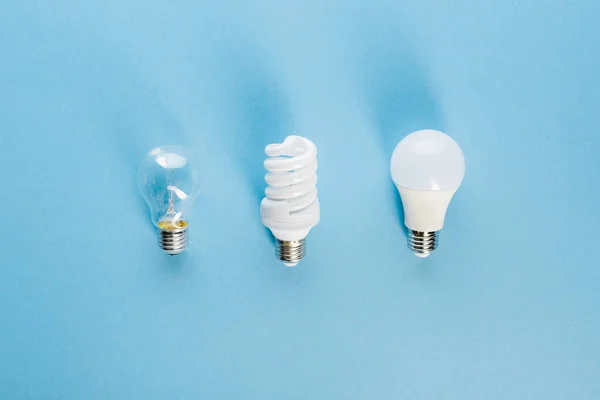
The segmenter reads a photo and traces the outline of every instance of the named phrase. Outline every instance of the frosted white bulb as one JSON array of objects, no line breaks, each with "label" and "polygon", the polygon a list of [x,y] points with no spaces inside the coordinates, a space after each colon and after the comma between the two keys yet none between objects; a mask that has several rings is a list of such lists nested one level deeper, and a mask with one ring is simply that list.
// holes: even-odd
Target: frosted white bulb
[{"label": "frosted white bulb", "polygon": [[405,216],[405,224],[408,229],[408,245],[415,255],[421,257],[427,257],[438,245],[438,232],[442,229],[447,209],[454,194],[461,184],[465,173],[465,163],[462,151],[457,143],[449,136],[439,131],[433,130],[421,130],[412,133],[403,138],[396,147],[392,155],[390,167],[392,178],[398,189],[403,203]]},{"label": "frosted white bulb", "polygon": [[200,187],[200,176],[197,163],[188,150],[180,146],[169,145],[155,148],[141,161],[138,171],[138,187],[151,212],[151,220],[158,229],[158,241],[160,248],[171,255],[177,255],[184,250],[188,242],[187,232],[188,226],[188,218]]},{"label": "frosted white bulb", "polygon": [[287,266],[295,266],[304,256],[306,251],[305,239],[311,229],[320,221],[320,208],[316,189],[317,177],[316,173],[317,167],[317,148],[312,142],[305,138],[298,136],[289,136],[280,144],[271,144],[266,147],[265,152],[268,157],[263,164],[268,172],[265,176],[265,180],[268,185],[265,191],[266,196],[261,203],[261,219],[264,225],[269,228],[277,240],[276,255]]}]

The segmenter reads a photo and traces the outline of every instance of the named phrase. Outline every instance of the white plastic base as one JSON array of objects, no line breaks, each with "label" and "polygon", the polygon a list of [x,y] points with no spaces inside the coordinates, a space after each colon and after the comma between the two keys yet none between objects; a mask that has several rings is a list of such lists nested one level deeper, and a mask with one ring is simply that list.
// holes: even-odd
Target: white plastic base
[{"label": "white plastic base", "polygon": [[425,191],[408,189],[397,185],[401,197],[404,209],[406,228],[421,232],[435,232],[441,230],[444,224],[445,215],[450,202],[456,190]]}]

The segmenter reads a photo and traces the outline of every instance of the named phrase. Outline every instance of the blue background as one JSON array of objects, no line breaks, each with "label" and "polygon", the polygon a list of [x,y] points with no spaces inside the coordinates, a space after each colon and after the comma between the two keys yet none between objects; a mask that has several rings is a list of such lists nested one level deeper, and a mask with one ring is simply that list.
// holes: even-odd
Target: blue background
[{"label": "blue background", "polygon": [[[527,399],[596,399],[600,397],[600,267],[596,229],[600,224],[598,139],[600,120],[600,3],[596,1],[395,1],[211,2],[110,0],[106,1],[4,1],[0,7],[0,170],[2,221],[0,228],[0,399]],[[399,200],[389,176],[389,156],[403,135],[422,127],[447,131],[464,148],[468,175],[449,209],[439,248],[431,258],[419,261],[407,250]],[[282,267],[259,217],[265,145],[293,133],[311,138],[319,148],[319,186],[323,221],[310,233],[307,258],[295,270]],[[190,221],[193,243],[186,254],[172,259],[159,251],[148,211],[137,191],[135,173],[139,161],[150,148],[165,143],[181,143],[197,151],[205,166],[205,184]]]}]

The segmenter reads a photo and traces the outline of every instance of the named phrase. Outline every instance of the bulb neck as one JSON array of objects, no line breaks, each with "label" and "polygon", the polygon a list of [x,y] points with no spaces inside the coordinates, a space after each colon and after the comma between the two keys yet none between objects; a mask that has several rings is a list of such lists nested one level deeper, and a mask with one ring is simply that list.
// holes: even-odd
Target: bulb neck
[{"label": "bulb neck", "polygon": [[168,254],[173,256],[179,254],[184,251],[187,246],[188,242],[187,230],[187,226],[182,228],[176,229],[166,229],[158,228],[158,246]]},{"label": "bulb neck", "polygon": [[454,194],[457,189],[430,191],[410,189],[397,185],[403,205],[404,213],[404,222],[408,229],[423,232],[432,232],[442,230],[447,209]]},{"label": "bulb neck", "polygon": [[409,229],[408,232],[408,246],[411,251],[413,251],[416,256],[422,258],[428,257],[438,246],[439,231],[430,231],[426,232]]},{"label": "bulb neck", "polygon": [[306,243],[305,238],[297,240],[287,241],[277,239],[276,248],[276,254],[277,258],[283,262],[285,266],[290,267],[296,266],[301,259],[305,256],[306,252]]}]

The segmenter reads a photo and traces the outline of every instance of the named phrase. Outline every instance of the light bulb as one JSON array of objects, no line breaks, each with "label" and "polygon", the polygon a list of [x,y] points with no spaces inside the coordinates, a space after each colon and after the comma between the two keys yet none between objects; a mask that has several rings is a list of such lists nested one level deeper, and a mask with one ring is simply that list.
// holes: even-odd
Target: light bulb
[{"label": "light bulb", "polygon": [[399,142],[392,155],[390,167],[392,178],[398,189],[403,203],[405,216],[405,224],[408,230],[408,247],[419,257],[427,257],[438,246],[438,234],[444,224],[445,215],[450,202],[454,194],[461,184],[465,173],[465,163],[462,151],[458,144],[449,136],[439,131],[433,130],[419,130],[408,135]]},{"label": "light bulb", "polygon": [[320,208],[316,189],[317,177],[316,173],[317,167],[317,148],[312,142],[305,138],[298,136],[289,136],[280,144],[271,144],[266,147],[265,152],[268,157],[263,164],[268,172],[265,176],[265,180],[268,185],[265,191],[266,196],[261,203],[261,219],[264,225],[269,228],[277,240],[276,249],[276,255],[287,267],[295,266],[304,257],[306,250],[305,239],[311,229],[320,221]]},{"label": "light bulb", "polygon": [[195,160],[186,149],[180,146],[168,145],[158,147],[150,151],[140,164],[138,171],[138,187],[141,194],[150,209],[152,222],[158,228],[158,243],[160,248],[170,255],[176,255],[180,253],[186,248],[188,241],[187,233],[188,225],[188,218],[197,195],[200,184],[200,177]]}]

